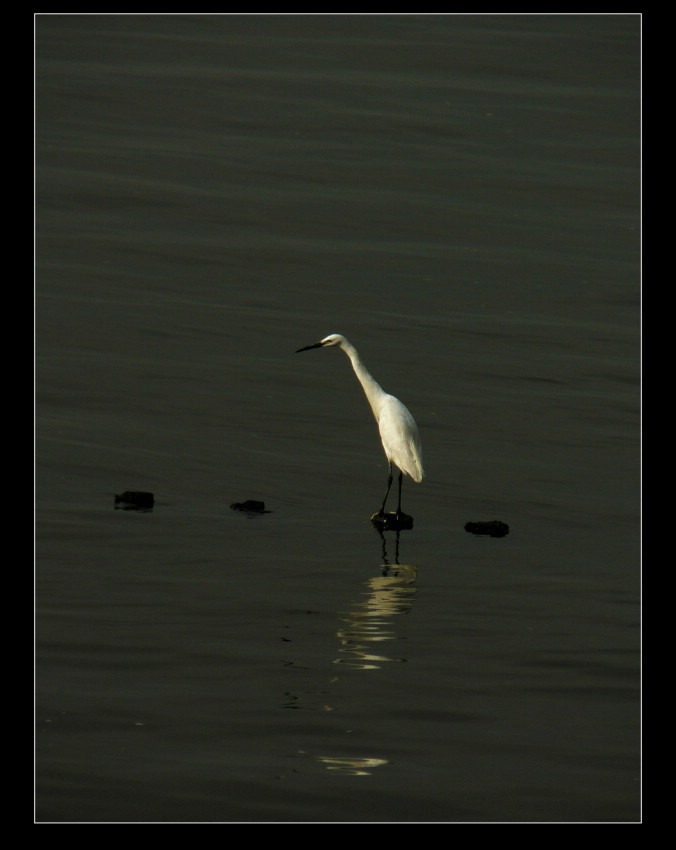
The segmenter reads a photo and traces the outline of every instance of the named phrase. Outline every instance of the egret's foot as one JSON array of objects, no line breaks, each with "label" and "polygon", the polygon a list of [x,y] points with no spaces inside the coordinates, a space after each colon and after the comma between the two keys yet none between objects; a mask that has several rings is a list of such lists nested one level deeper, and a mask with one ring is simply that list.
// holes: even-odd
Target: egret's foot
[{"label": "egret's foot", "polygon": [[393,512],[386,513],[382,512],[378,512],[371,516],[370,520],[374,526],[381,531],[392,530],[404,530],[413,528],[413,518],[402,512],[397,513]]}]

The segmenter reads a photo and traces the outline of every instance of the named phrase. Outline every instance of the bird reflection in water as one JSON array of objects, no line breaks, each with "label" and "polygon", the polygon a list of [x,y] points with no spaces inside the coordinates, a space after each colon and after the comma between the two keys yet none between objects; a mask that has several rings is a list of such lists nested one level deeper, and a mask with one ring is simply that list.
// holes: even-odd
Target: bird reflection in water
[{"label": "bird reflection in water", "polygon": [[[387,642],[400,640],[396,627],[396,621],[398,617],[411,611],[416,596],[417,567],[410,564],[399,564],[399,532],[397,531],[393,565],[389,561],[384,534],[379,530],[382,542],[382,562],[380,574],[368,580],[364,599],[354,603],[351,610],[340,617],[341,625],[337,631],[339,646],[339,656],[334,663],[341,666],[341,670],[377,670],[387,663],[395,661],[402,662],[408,660],[386,652]],[[316,756],[318,762],[331,772],[352,776],[368,776],[376,769],[388,764],[388,760],[370,756],[324,756]],[[332,682],[334,686],[340,681],[337,675]],[[332,706],[325,706],[325,710],[333,710]]]},{"label": "bird reflection in water", "polygon": [[388,760],[370,753],[355,754],[346,753],[346,742],[344,738],[351,730],[341,724],[341,681],[353,671],[371,671],[380,669],[388,663],[395,661],[403,662],[408,659],[386,652],[389,641],[401,641],[401,635],[397,633],[397,621],[400,615],[411,613],[417,591],[417,566],[399,563],[399,534],[397,530],[394,551],[394,563],[390,563],[385,536],[379,531],[382,543],[382,561],[378,575],[368,579],[359,601],[353,602],[348,612],[338,614],[340,625],[336,632],[339,645],[339,656],[333,663],[339,666],[340,674],[332,676],[328,687],[307,691],[302,699],[294,691],[287,691],[286,707],[296,709],[311,708],[306,697],[323,698],[320,707],[315,700],[314,708],[329,713],[335,719],[339,733],[338,752],[331,755],[312,755],[306,750],[297,750],[296,758],[312,758],[331,773],[354,777],[368,776],[376,770],[388,764]]},{"label": "bird reflection in water", "polygon": [[388,560],[384,535],[380,531],[383,547],[383,562],[381,574],[368,580],[365,599],[355,603],[353,609],[341,616],[341,626],[336,633],[340,646],[340,655],[334,663],[356,669],[377,669],[384,663],[395,661],[403,662],[405,658],[384,654],[384,643],[398,639],[393,618],[411,611],[417,590],[417,569],[415,565],[399,564],[399,532],[396,537],[395,564],[391,565]]}]

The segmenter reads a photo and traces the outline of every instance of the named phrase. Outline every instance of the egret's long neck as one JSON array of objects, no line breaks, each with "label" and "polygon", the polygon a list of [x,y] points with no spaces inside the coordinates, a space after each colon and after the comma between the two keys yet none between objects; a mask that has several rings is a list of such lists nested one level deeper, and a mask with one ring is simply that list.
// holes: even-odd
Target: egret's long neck
[{"label": "egret's long neck", "polygon": [[378,420],[382,399],[386,394],[369,372],[362,361],[356,349],[352,344],[346,340],[341,344],[341,348],[350,359],[354,371],[363,389],[371,407],[376,420]]}]

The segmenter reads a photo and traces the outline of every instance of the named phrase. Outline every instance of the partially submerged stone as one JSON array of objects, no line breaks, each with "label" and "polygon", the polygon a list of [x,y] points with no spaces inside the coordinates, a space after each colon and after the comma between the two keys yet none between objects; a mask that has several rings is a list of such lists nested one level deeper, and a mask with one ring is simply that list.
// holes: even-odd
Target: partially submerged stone
[{"label": "partially submerged stone", "polygon": [[270,512],[265,510],[265,504],[263,501],[253,500],[248,500],[241,502],[230,503],[230,509],[241,511],[248,513],[263,513]]},{"label": "partially submerged stone", "polygon": [[409,530],[413,528],[413,517],[402,513],[391,512],[387,513],[381,513],[379,512],[371,516],[370,520],[375,527],[380,531],[393,530]]},{"label": "partially submerged stone", "polygon": [[478,535],[486,535],[494,537],[505,537],[509,532],[509,527],[505,522],[494,520],[492,521],[478,521],[465,523],[465,531]]},{"label": "partially submerged stone", "polygon": [[119,495],[115,495],[115,508],[126,510],[151,510],[154,505],[154,494],[150,492],[132,490],[128,490]]}]

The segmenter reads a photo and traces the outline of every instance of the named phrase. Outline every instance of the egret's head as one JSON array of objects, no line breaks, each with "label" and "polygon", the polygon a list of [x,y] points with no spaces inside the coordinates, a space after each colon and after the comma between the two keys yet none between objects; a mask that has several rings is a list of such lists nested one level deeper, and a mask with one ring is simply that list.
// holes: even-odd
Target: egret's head
[{"label": "egret's head", "polygon": [[339,346],[345,342],[345,337],[339,334],[331,334],[326,337],[320,341],[320,345],[323,347]]},{"label": "egret's head", "polygon": [[316,348],[339,346],[345,342],[345,337],[339,334],[331,334],[318,342],[298,349],[296,353]]}]

